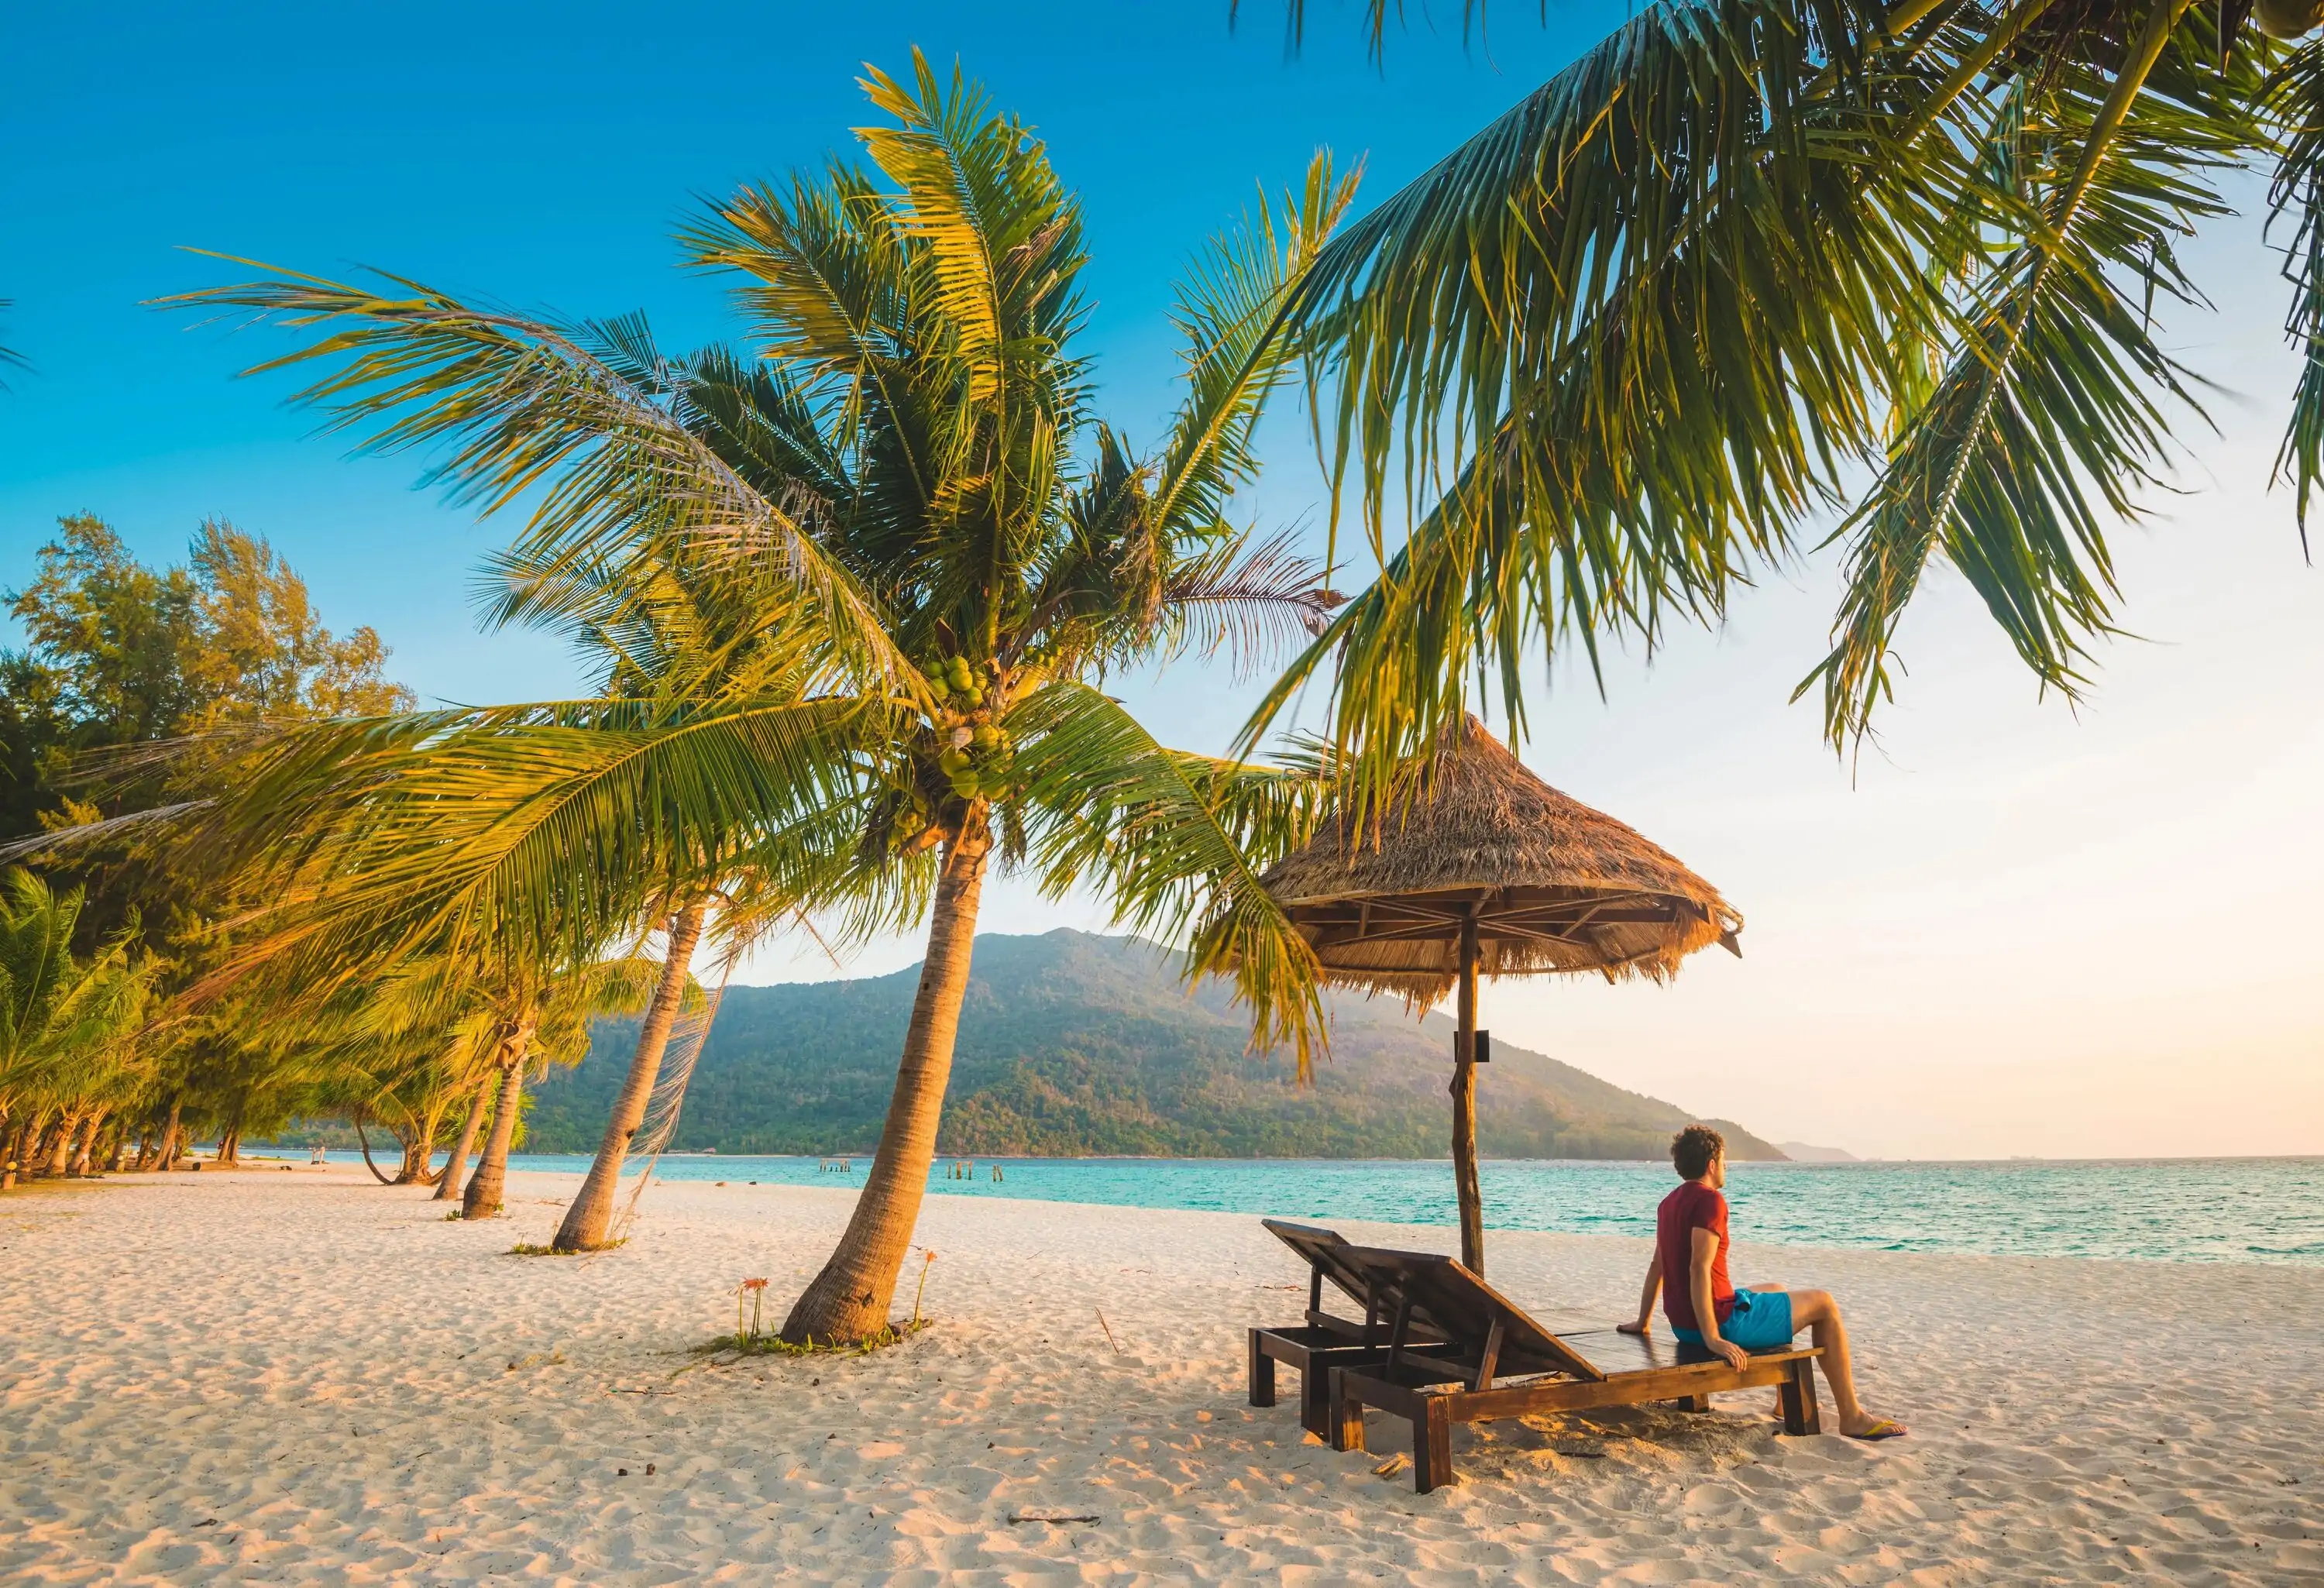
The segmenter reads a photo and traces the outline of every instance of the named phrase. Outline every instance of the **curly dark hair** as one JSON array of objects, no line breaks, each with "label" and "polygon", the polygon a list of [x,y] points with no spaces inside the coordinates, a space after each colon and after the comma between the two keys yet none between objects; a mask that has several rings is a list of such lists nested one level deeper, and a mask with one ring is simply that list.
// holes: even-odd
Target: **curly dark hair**
[{"label": "curly dark hair", "polygon": [[1674,1167],[1683,1178],[1692,1180],[1699,1178],[1707,1173],[1712,1161],[1725,1153],[1726,1145],[1722,1133],[1709,1126],[1698,1123],[1686,1126],[1673,1137],[1670,1150]]}]

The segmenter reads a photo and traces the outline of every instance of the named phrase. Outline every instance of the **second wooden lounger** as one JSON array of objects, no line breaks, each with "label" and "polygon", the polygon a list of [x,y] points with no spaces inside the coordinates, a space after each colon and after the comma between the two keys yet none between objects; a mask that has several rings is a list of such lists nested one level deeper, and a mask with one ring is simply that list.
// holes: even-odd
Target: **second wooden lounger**
[{"label": "second wooden lounger", "polygon": [[[1372,1293],[1373,1279],[1346,1260],[1351,1244],[1333,1230],[1268,1219],[1261,1223],[1310,1266],[1307,1306],[1302,1324],[1249,1330],[1249,1401],[1254,1407],[1275,1406],[1277,1364],[1300,1374],[1301,1426],[1320,1437],[1327,1435],[1328,1371],[1334,1366],[1373,1364],[1386,1360],[1388,1333],[1383,1298]],[[1363,1311],[1362,1323],[1334,1315],[1325,1307],[1325,1282]],[[1424,1325],[1407,1332],[1403,1353],[1411,1356],[1436,1349]]]}]

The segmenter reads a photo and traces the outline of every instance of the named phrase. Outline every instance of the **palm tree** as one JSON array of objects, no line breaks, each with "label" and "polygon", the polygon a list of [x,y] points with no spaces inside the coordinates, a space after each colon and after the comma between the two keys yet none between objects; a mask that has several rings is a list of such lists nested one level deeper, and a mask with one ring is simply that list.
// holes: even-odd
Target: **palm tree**
[{"label": "palm tree", "polygon": [[445,1167],[437,1173],[432,1201],[450,1201],[462,1183],[462,1178],[489,1100],[489,1087],[480,1079],[471,1083],[468,1091],[469,1106],[463,1127],[449,1152]]},{"label": "palm tree", "polygon": [[[1251,853],[1295,841],[1313,816],[1311,775],[1165,749],[1099,686],[1110,671],[1222,644],[1244,656],[1323,615],[1332,599],[1286,546],[1230,522],[1229,497],[1256,471],[1251,430],[1296,353],[1269,329],[1352,192],[1319,157],[1302,189],[1219,243],[1181,295],[1186,392],[1161,445],[1143,456],[1093,415],[1075,284],[1084,259],[1080,210],[1026,126],[918,58],[909,85],[872,71],[864,86],[890,123],[861,133],[874,169],[844,166],[739,193],[687,234],[693,262],[737,273],[755,356],[665,395],[597,351],[639,328],[529,322],[391,277],[380,291],[286,273],[190,296],[320,332],[277,364],[335,361],[303,394],[380,448],[439,446],[435,475],[491,510],[539,487],[519,552],[550,568],[619,565],[633,555],[706,561],[753,591],[761,630],[792,646],[801,687],[770,704],[741,691],[682,703],[613,701],[533,708],[540,731],[631,734],[622,789],[603,779],[605,832],[721,854],[770,834],[798,834],[798,852],[843,860],[862,916],[926,921],[928,946],[877,1159],[840,1245],[786,1320],[789,1339],[859,1340],[881,1331],[931,1165],[983,882],[993,863],[1028,868],[1052,893],[1092,885],[1136,928],[1189,932],[1195,967],[1231,967],[1262,1042],[1291,1040],[1304,1066],[1318,1012],[1311,956],[1259,884]],[[280,789],[339,775],[289,750],[265,779]],[[641,799],[649,780],[682,793]]]},{"label": "palm tree", "polygon": [[143,1048],[135,1040],[144,1023],[156,964],[134,952],[134,926],[83,959],[70,946],[85,902],[79,890],[59,895],[36,875],[19,868],[0,880],[0,1142],[7,1146],[0,1188],[13,1186],[20,1172],[43,1163],[52,1174],[72,1172],[78,1159],[88,1158],[104,1121],[139,1102],[148,1077]]},{"label": "palm tree", "polygon": [[[460,956],[495,963],[515,952],[545,963],[585,962],[604,940],[641,923],[662,923],[668,951],[600,1150],[557,1236],[556,1251],[589,1251],[605,1242],[622,1162],[654,1090],[671,1029],[692,985],[687,968],[713,905],[731,954],[798,910],[844,868],[854,830],[813,816],[789,826],[741,828],[688,792],[640,755],[639,721],[672,724],[701,704],[745,699],[752,717],[714,724],[766,760],[792,716],[812,728],[833,703],[802,704],[798,649],[763,622],[770,593],[735,573],[649,549],[625,559],[572,564],[512,552],[494,558],[486,586],[490,623],[529,623],[565,632],[592,660],[605,698],[584,704],[320,723],[273,734],[244,793],[212,816],[190,846],[243,873],[237,885],[293,900],[272,932],[228,960],[212,985],[290,954],[293,974],[269,976],[270,997],[289,983],[310,993],[391,965],[390,997],[371,996],[359,1026],[404,1044],[430,1039],[451,1018],[440,1003]],[[511,1026],[484,1040],[455,1026],[471,1107],[436,1193],[448,1200],[494,1096],[517,1085]],[[730,355],[704,355],[691,369],[668,365],[641,342],[641,324],[590,331],[595,353],[657,395],[696,392],[738,375]],[[393,1106],[405,1082],[430,1072],[423,1067],[380,1091],[359,1064],[355,1107]],[[595,855],[585,900],[571,869],[577,843]],[[407,1164],[424,1162],[430,1128],[407,1140]],[[290,880],[318,874],[328,882],[310,900]],[[266,836],[254,860],[236,858],[252,835]],[[658,826],[634,819],[641,808],[664,818]],[[884,923],[874,914],[857,920],[857,932]],[[446,820],[456,810],[465,845]]]},{"label": "palm tree", "polygon": [[[496,596],[487,614],[494,624],[520,622],[562,630],[594,664],[601,693],[608,699],[644,697],[672,702],[747,696],[766,703],[797,693],[803,676],[789,648],[762,626],[764,605],[744,582],[696,557],[670,561],[638,556],[613,565],[576,568],[511,552],[493,559]],[[689,968],[714,903],[729,946],[727,963],[767,924],[765,910],[753,910],[743,899],[771,890],[779,910],[794,910],[806,881],[780,863],[771,872],[764,845],[743,855],[691,852],[687,879],[655,901],[665,946],[663,973],[640,1027],[629,1070],[611,1110],[597,1152],[550,1245],[559,1253],[598,1250],[609,1240],[618,1184],[632,1142],[643,1124],[690,980]],[[602,340],[599,353],[642,392],[682,402],[690,414],[714,411],[742,372],[732,355],[720,351],[676,366],[658,356],[641,321]],[[697,419],[691,428],[715,449],[724,433]]]},{"label": "palm tree", "polygon": [[463,1196],[463,1219],[495,1217],[502,1209],[507,1157],[512,1146],[528,1068],[537,1066],[543,1072],[550,1063],[576,1064],[586,1054],[591,1020],[603,1015],[636,1013],[643,1009],[659,977],[659,967],[645,960],[633,957],[596,962],[551,977],[509,976],[484,988],[500,1038],[493,1061],[500,1075],[491,1131]]},{"label": "palm tree", "polygon": [[[743,941],[810,897],[848,862],[843,811],[770,826],[761,819],[799,789],[816,786],[830,717],[847,702],[802,702],[781,668],[748,669],[730,656],[724,677],[756,692],[720,712],[687,698],[633,697],[314,723],[260,732],[232,795],[180,810],[179,841],[240,896],[272,900],[242,918],[248,929],[186,994],[203,1006],[225,992],[271,1006],[270,1027],[349,1048],[340,1104],[392,1110],[409,1085],[420,1086],[415,1110],[466,1094],[470,1113],[436,1194],[449,1198],[489,1106],[518,1087],[526,1053],[538,1048],[536,993],[554,978],[604,965],[610,947],[668,918],[696,921],[715,899],[723,936]],[[649,978],[658,987],[632,1074],[650,1091],[669,1023],[693,986],[686,969],[692,945],[681,932]],[[495,1132],[483,1155],[487,1163],[506,1145]],[[609,1189],[621,1159],[602,1160]],[[449,1093],[426,1080],[443,1069]]]},{"label": "palm tree", "polygon": [[[589,1023],[599,1016],[639,1012],[662,968],[636,956],[608,956],[566,967],[529,963],[520,958],[420,953],[402,956],[368,984],[344,987],[319,1009],[298,1004],[274,1013],[277,1022],[299,1032],[311,1067],[322,1078],[318,1095],[366,1115],[401,1112],[415,1118],[407,1134],[406,1171],[392,1183],[413,1181],[411,1143],[426,1140],[431,1120],[458,1096],[493,1096],[495,1107],[487,1140],[463,1195],[463,1217],[492,1217],[500,1211],[507,1156],[513,1141],[525,1076],[553,1063],[577,1063],[586,1050]],[[281,986],[271,969],[244,986],[263,994]],[[456,1152],[441,1177],[446,1188],[458,1177],[464,1151]],[[359,963],[365,951],[343,933],[338,950]]]},{"label": "palm tree", "polygon": [[[1798,552],[1808,519],[1833,509],[1846,581],[1827,656],[1808,676],[1835,747],[1860,740],[1895,685],[1896,626],[1932,562],[1949,561],[1970,584],[2043,687],[2074,694],[2117,600],[2107,526],[2136,516],[2172,457],[2172,425],[2200,419],[2200,383],[2156,337],[2154,303],[2200,303],[2177,241],[2227,208],[2218,183],[2236,168],[2270,169],[2272,217],[2290,229],[2291,340],[2307,355],[2277,466],[2304,510],[2324,471],[2324,41],[2273,44],[2318,23],[2311,0],[2108,0],[2094,5],[1962,0],[1660,0],[1330,244],[1287,311],[1336,382],[1329,450],[1383,570],[1267,703],[1269,716],[1328,659],[1338,662],[1335,738],[1386,763],[1431,743],[1476,673],[1493,670],[1511,723],[1522,726],[1519,674],[1535,652],[1596,662],[1607,637],[1655,642],[1671,618],[1716,619],[1736,586]],[[1375,50],[1385,41],[1386,5],[1367,7]]]},{"label": "palm tree", "polygon": [[[373,1174],[390,1185],[434,1184],[438,1201],[456,1196],[484,1106],[498,1088],[497,1059],[503,1039],[493,1009],[469,974],[472,966],[420,954],[393,965],[367,983],[342,988],[314,1010],[261,980],[238,1002],[267,1004],[264,1023],[293,1031],[311,1079],[301,1113],[353,1116]],[[402,1162],[392,1177],[371,1161],[364,1122],[384,1122],[402,1147]],[[431,1170],[435,1135],[448,1112],[466,1103],[466,1123],[442,1172]]]},{"label": "palm tree", "polygon": [[707,905],[697,901],[682,906],[667,922],[663,969],[641,1025],[631,1066],[614,1102],[597,1152],[551,1243],[552,1250],[565,1253],[595,1250],[608,1242],[618,1182],[631,1142],[644,1122],[682,999],[689,984],[688,967],[702,933]]},{"label": "palm tree", "polygon": [[[338,1113],[354,1116],[371,1171],[390,1185],[441,1186],[448,1191],[459,1178],[457,1169],[440,1175],[432,1164],[438,1134],[453,1110],[481,1101],[485,1088],[460,1066],[465,1045],[434,1034],[392,1046],[382,1044],[316,1091],[314,1106],[305,1112],[320,1118]],[[364,1123],[374,1120],[385,1124],[398,1143],[401,1154],[395,1174],[385,1177],[370,1159]]]}]

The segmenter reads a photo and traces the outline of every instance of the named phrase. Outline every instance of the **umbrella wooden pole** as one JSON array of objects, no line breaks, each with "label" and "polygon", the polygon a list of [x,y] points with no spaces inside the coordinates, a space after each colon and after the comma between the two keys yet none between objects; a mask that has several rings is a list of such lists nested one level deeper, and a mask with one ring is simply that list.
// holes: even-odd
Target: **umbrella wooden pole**
[{"label": "umbrella wooden pole", "polygon": [[1462,1264],[1481,1277],[1484,1270],[1481,1202],[1477,1163],[1475,1109],[1475,1035],[1477,1028],[1477,985],[1479,954],[1477,923],[1473,908],[1462,921],[1459,940],[1459,968],[1455,1066],[1451,1089],[1453,1106],[1452,1159],[1455,1169]]}]

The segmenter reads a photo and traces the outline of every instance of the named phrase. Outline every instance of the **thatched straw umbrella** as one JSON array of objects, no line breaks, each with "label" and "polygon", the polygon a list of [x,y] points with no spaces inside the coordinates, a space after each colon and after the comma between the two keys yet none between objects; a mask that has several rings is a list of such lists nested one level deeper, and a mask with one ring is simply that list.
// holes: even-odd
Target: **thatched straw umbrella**
[{"label": "thatched straw umbrella", "polygon": [[1314,948],[1333,984],[1398,995],[1423,1008],[1458,989],[1452,1140],[1464,1264],[1482,1273],[1482,1222],[1475,1159],[1474,1069],[1477,975],[1597,972],[1611,982],[1632,976],[1666,980],[1686,956],[1717,942],[1738,955],[1741,919],[1711,885],[1630,827],[1548,787],[1471,717],[1447,734],[1426,776],[1352,829],[1344,812],[1328,813],[1316,837],[1266,872],[1263,881]]}]

